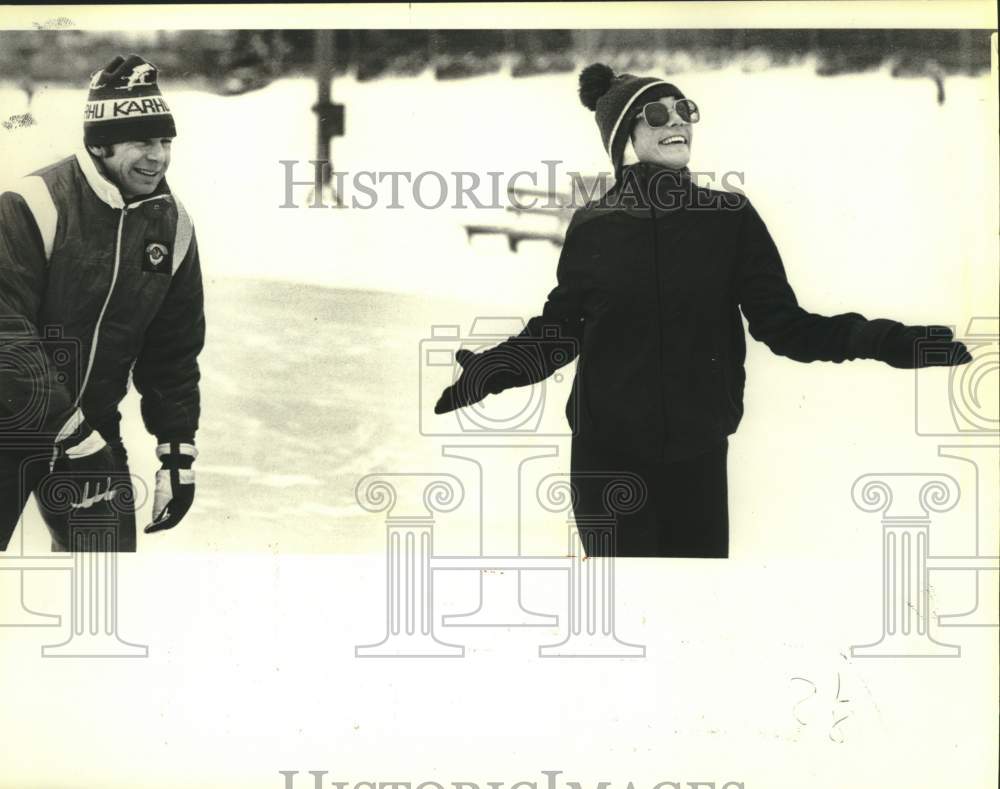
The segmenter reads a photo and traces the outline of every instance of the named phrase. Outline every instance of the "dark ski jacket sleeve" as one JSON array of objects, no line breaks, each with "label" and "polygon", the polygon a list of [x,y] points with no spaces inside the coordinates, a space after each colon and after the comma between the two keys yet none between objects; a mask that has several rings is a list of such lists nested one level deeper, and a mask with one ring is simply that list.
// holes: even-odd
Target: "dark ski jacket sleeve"
[{"label": "dark ski jacket sleeve", "polygon": [[747,319],[750,333],[755,339],[764,343],[775,353],[800,362],[825,361],[840,362],[855,358],[851,343],[856,330],[868,322],[863,315],[853,312],[829,316],[811,313],[800,306],[786,276],[780,255],[766,225],[748,200],[743,210],[742,239],[737,277],[738,301]]},{"label": "dark ski jacket sleeve", "polygon": [[550,292],[540,315],[532,317],[520,333],[495,347],[484,352],[480,358],[488,365],[487,386],[489,392],[496,394],[509,388],[529,385],[540,382],[578,357],[582,343],[589,290],[581,270],[580,235],[576,230],[578,211],[567,231],[557,267],[557,284]]},{"label": "dark ski jacket sleeve", "polygon": [[[73,411],[73,402],[67,386],[41,349],[42,338],[37,324],[46,281],[47,262],[40,231],[28,205],[20,194],[9,190],[0,194],[0,354],[3,358],[0,371],[0,433],[17,433],[32,429],[44,434],[54,434]],[[32,425],[18,423],[24,419],[30,419]]]},{"label": "dark ski jacket sleeve", "polygon": [[200,412],[200,372],[197,358],[204,345],[206,331],[202,277],[197,242],[193,229],[190,245],[174,277],[166,298],[146,332],[142,349],[133,368],[133,380],[141,396],[141,411],[146,428],[160,443],[177,442],[192,443],[198,427]]}]

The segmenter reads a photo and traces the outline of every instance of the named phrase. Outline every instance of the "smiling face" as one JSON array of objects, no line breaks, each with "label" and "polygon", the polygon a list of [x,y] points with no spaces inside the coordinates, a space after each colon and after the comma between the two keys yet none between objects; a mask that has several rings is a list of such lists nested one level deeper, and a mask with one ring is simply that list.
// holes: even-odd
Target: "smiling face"
[{"label": "smiling face", "polygon": [[110,149],[110,154],[100,158],[104,173],[119,189],[125,199],[145,196],[153,192],[162,180],[170,163],[172,138],[164,137],[118,143],[106,147]]},{"label": "smiling face", "polygon": [[681,118],[674,109],[677,99],[673,97],[665,97],[658,101],[670,110],[669,119],[666,125],[652,128],[641,115],[635,122],[631,135],[636,155],[640,161],[655,163],[673,169],[681,169],[687,165],[690,159],[693,136],[692,126]]}]

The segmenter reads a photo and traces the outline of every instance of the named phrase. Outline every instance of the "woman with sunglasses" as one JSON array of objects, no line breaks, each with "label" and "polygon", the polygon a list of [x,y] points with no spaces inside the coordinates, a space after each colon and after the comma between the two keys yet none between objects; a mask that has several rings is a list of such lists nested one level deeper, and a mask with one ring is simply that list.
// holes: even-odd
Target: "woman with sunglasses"
[{"label": "woman with sunglasses", "polygon": [[[657,78],[614,73],[607,65],[593,64],[580,72],[580,99],[595,115],[602,142],[614,168],[616,182],[604,197],[574,212],[556,271],[558,282],[540,315],[531,319],[522,333],[483,353],[458,352],[462,376],[444,391],[434,410],[442,414],[512,387],[536,383],[574,359],[579,359],[567,414],[573,433],[571,468],[577,526],[587,555],[724,558],[728,556],[727,443],[743,417],[745,342],[741,309],[752,336],[776,353],[800,362],[875,359],[898,368],[968,363],[972,358],[945,326],[906,326],[889,319],[869,320],[855,312],[823,317],[799,306],[777,249],[761,217],[746,197],[695,185],[688,168],[698,107],[675,86]],[[614,540],[587,523],[605,514],[607,482],[622,473],[639,482],[645,502],[636,511],[619,517]]]}]

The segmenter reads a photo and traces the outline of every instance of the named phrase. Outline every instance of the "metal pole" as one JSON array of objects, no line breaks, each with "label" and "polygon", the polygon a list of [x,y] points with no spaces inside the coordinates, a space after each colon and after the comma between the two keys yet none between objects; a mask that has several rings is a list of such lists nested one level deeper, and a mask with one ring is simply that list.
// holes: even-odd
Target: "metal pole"
[{"label": "metal pole", "polygon": [[327,162],[322,171],[322,186],[330,186],[333,165],[330,161],[331,145],[326,109],[330,104],[333,73],[333,30],[317,30],[315,45],[315,68],[318,88],[317,95],[317,136],[316,161]]}]

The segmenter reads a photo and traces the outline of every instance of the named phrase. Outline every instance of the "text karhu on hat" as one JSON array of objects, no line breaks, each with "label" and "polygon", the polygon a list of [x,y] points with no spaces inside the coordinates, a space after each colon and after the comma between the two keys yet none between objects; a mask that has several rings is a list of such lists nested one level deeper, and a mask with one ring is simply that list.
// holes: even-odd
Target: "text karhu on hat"
[{"label": "text karhu on hat", "polygon": [[90,145],[103,145],[127,141],[176,136],[176,128],[169,108],[160,91],[157,81],[158,71],[154,64],[133,53],[127,59],[117,55],[104,69],[95,72],[91,75],[90,88],[84,118],[84,142]]}]

